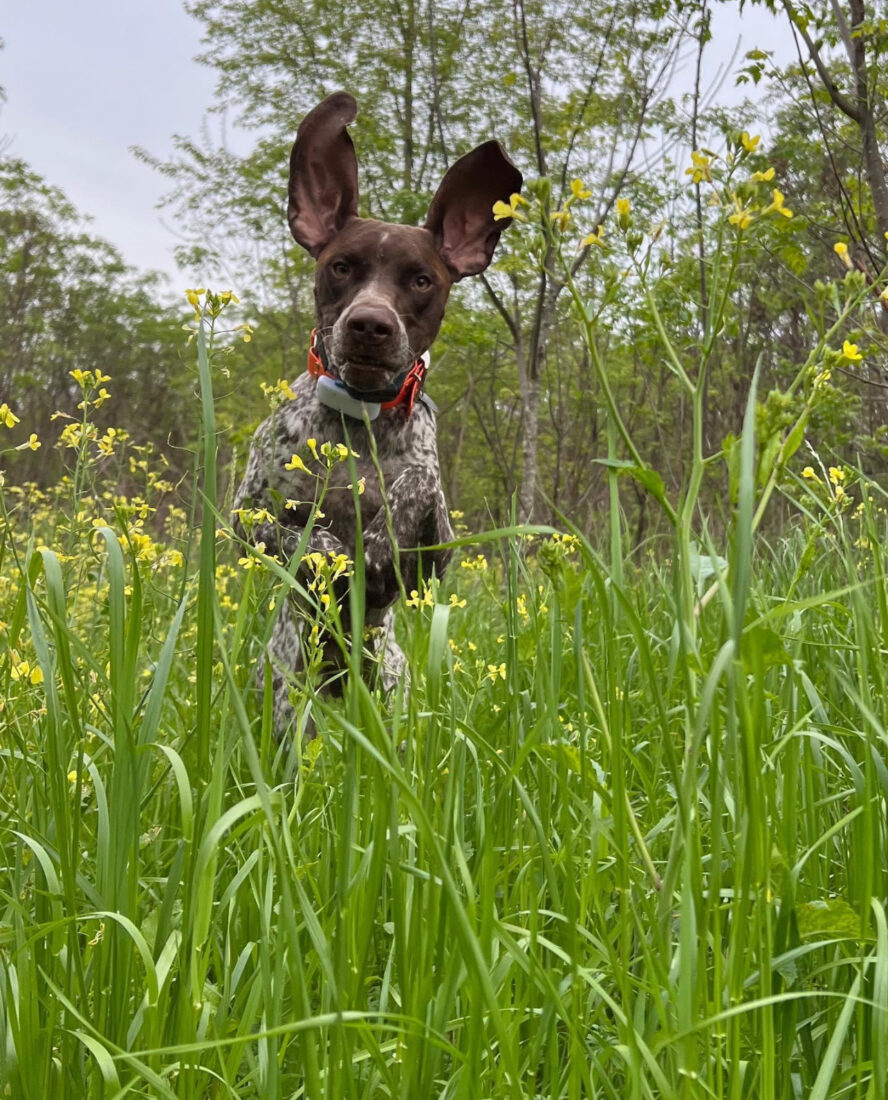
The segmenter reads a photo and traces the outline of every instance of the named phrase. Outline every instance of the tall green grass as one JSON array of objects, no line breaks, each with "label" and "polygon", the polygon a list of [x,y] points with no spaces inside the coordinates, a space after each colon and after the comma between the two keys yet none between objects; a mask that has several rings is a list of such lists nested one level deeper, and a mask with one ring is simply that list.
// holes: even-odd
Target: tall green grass
[{"label": "tall green grass", "polygon": [[180,572],[158,569],[120,523],[98,526],[96,539],[53,543],[50,531],[27,529],[27,499],[6,492],[0,563],[3,630],[0,795],[4,872],[0,886],[0,1076],[5,1094],[25,1100],[90,1097],[421,1098],[883,1098],[888,1088],[888,733],[884,493],[861,476],[841,502],[827,475],[795,481],[801,519],[781,537],[764,538],[757,516],[771,473],[757,471],[754,392],[738,444],[734,525],[716,547],[685,496],[671,533],[630,554],[617,509],[604,553],[574,532],[565,538],[513,527],[488,538],[483,563],[468,547],[441,589],[398,612],[413,688],[387,699],[353,675],[340,702],[308,697],[318,739],[279,747],[272,737],[269,704],[252,687],[274,606],[295,582],[285,567],[247,568],[249,554],[214,532],[224,510],[215,497],[211,338],[197,344],[205,445],[194,501],[203,516],[201,538]]}]

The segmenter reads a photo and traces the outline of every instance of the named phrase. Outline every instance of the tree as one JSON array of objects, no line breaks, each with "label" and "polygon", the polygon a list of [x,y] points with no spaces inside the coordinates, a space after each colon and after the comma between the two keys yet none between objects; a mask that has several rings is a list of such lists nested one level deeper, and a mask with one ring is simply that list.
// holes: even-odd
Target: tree
[{"label": "tree", "polygon": [[39,452],[25,451],[15,456],[15,476],[45,483],[58,477],[61,458],[49,448],[63,426],[53,421],[55,411],[75,415],[80,389],[71,371],[100,371],[111,378],[102,414],[107,424],[136,425],[141,442],[153,441],[177,470],[186,467],[181,450],[188,440],[187,383],[181,371],[182,315],[156,304],[160,294],[157,276],[134,274],[111,245],[85,231],[84,221],[59,188],[50,185],[19,159],[0,159],[0,324],[5,336],[0,348],[0,374],[4,385],[3,400],[14,401],[24,434],[35,433],[44,445]]},{"label": "tree", "polygon": [[[794,33],[804,85],[800,90],[813,114],[822,143],[833,168],[848,233],[865,255],[872,271],[878,271],[885,265],[888,228],[888,179],[879,134],[886,110],[885,58],[888,53],[888,19],[861,0],[848,0],[845,5],[836,0],[820,0],[799,5],[792,0],[753,0],[764,4],[771,12],[783,11]],[[765,51],[755,51],[748,73],[757,81],[765,71]],[[841,166],[853,162],[853,177],[861,183],[864,195],[849,181]]]}]

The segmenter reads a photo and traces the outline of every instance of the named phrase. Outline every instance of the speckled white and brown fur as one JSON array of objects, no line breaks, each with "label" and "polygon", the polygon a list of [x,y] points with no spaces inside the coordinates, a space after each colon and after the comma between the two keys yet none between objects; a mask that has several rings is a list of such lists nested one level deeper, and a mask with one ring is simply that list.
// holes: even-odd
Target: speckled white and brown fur
[{"label": "speckled white and brown fur", "polygon": [[[395,562],[366,426],[321,405],[317,400],[315,379],[306,373],[292,386],[295,395],[261,425],[253,440],[246,473],[236,495],[235,509],[264,509],[280,518],[274,525],[266,522],[250,527],[249,540],[264,543],[266,552],[289,560],[302,539],[310,507],[281,510],[281,501],[313,501],[317,483],[312,475],[285,468],[294,453],[304,452],[308,438],[346,444],[357,454],[355,476],[364,479],[365,490],[360,499],[364,551],[366,624],[383,628],[375,639],[383,687],[392,688],[403,669],[403,656],[392,635],[392,605],[399,591]],[[401,578],[408,592],[418,584],[419,555],[408,548],[446,543],[453,535],[439,478],[435,420],[430,409],[418,402],[408,420],[400,408],[383,413],[370,425],[399,550]],[[346,464],[334,469],[323,505],[323,518],[316,521],[301,552],[342,553],[354,558],[356,524],[353,494],[346,488],[352,476]],[[301,644],[297,608],[284,604],[276,622],[269,649],[274,686],[275,728],[282,733],[293,718],[288,699],[290,679],[301,667]],[[451,554],[446,550],[435,550],[425,555],[423,570],[427,577],[433,566],[440,577]],[[313,575],[304,569],[297,577],[307,583]]]},{"label": "speckled white and brown fur", "polygon": [[[330,370],[356,393],[384,389],[430,347],[436,337],[452,282],[486,269],[506,220],[494,221],[492,205],[520,189],[522,177],[496,142],[488,142],[462,157],[446,174],[432,202],[425,228],[399,226],[357,217],[357,163],[347,127],[356,117],[356,103],[347,93],[336,93],[319,104],[301,123],[290,162],[289,219],[292,235],[318,260],[315,290],[318,329],[326,345]],[[409,591],[419,585],[419,572],[442,574],[451,552],[433,548],[454,538],[440,481],[434,414],[424,402],[382,410],[370,425],[382,481],[380,485],[366,424],[327,407],[318,400],[316,379],[306,372],[293,384],[294,395],[259,427],[252,442],[246,473],[236,493],[235,510],[264,509],[277,521],[235,527],[241,536],[288,561],[296,551],[355,555],[357,521],[354,494],[347,488],[355,476],[364,479],[365,491],[359,496],[364,564],[366,625],[381,627],[374,641],[383,687],[390,688],[403,672],[404,659],[392,633],[392,605],[402,585]],[[303,661],[298,605],[283,605],[268,648],[274,687],[274,723],[279,737],[285,734],[293,719],[288,690]],[[333,468],[319,519],[312,509],[317,483],[313,475],[286,467],[294,454],[304,453],[308,440],[346,444],[360,457]],[[324,651],[331,664],[342,664],[341,650],[331,643]],[[300,562],[296,574],[304,583],[312,579],[308,566]],[[307,502],[299,507],[284,507],[286,501]]]}]

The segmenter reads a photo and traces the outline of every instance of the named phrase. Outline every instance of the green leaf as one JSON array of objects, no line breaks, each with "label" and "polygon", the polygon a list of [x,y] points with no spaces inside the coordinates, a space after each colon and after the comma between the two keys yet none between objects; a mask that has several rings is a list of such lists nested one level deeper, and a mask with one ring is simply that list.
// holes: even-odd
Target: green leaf
[{"label": "green leaf", "polygon": [[792,660],[779,635],[768,627],[758,625],[743,633],[741,644],[741,655],[745,670],[751,674],[758,674],[770,668],[782,665],[792,665]]},{"label": "green leaf", "polygon": [[797,918],[800,937],[813,937],[844,938],[852,940],[859,940],[861,927],[859,915],[844,898],[838,897],[832,899],[818,900],[800,905],[797,909]]},{"label": "green leaf", "polygon": [[595,459],[596,463],[616,470],[620,473],[630,476],[640,484],[660,502],[664,502],[666,498],[665,489],[665,484],[659,473],[650,467],[640,466],[628,460],[612,459]]}]

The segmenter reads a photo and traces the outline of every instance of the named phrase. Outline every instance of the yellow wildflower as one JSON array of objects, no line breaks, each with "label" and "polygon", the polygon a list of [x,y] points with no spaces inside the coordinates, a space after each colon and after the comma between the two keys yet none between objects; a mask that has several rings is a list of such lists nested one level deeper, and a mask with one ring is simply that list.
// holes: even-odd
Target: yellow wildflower
[{"label": "yellow wildflower", "polygon": [[284,468],[287,470],[298,470],[309,474],[309,471],[302,459],[297,454],[293,454],[289,463],[285,463]]},{"label": "yellow wildflower", "polygon": [[488,664],[487,669],[487,677],[493,682],[495,682],[497,678],[504,680],[506,679],[506,664],[501,662],[498,666],[493,664]]},{"label": "yellow wildflower", "polygon": [[589,234],[581,240],[581,247],[586,247],[592,245],[602,248],[604,247],[604,231],[603,226],[599,224],[595,232]]},{"label": "yellow wildflower", "polygon": [[845,340],[843,344],[842,354],[843,358],[851,362],[856,362],[861,361],[863,357],[858,348],[858,345]]},{"label": "yellow wildflower", "polygon": [[809,465],[804,468],[802,472],[803,479],[804,478],[815,481],[819,484],[821,480],[813,468]]},{"label": "yellow wildflower", "polygon": [[412,590],[409,597],[406,601],[407,606],[419,608],[420,607],[433,607],[435,602],[432,590],[425,583],[422,597],[416,589]]},{"label": "yellow wildflower", "polygon": [[[251,554],[247,554],[238,559],[238,563],[243,569],[248,570],[261,566],[261,562],[259,558]],[[264,554],[265,550],[265,546],[264,542],[258,542],[255,546],[256,554]]]},{"label": "yellow wildflower", "polygon": [[750,183],[770,182],[774,178],[775,170],[773,167],[769,167],[765,172],[757,171],[750,176]]},{"label": "yellow wildflower", "polygon": [[711,182],[712,178],[711,173],[711,158],[698,151],[693,151],[691,155],[692,159],[692,165],[685,170],[685,174],[692,176],[692,182],[696,184],[702,181]]},{"label": "yellow wildflower", "polygon": [[729,222],[737,226],[741,232],[747,229],[754,219],[753,208],[749,208],[744,206],[738,195],[735,192],[732,197],[734,208],[734,212],[729,215]]},{"label": "yellow wildflower", "polygon": [[840,482],[845,480],[845,471],[841,468],[830,466],[828,470],[830,482],[836,487]]},{"label": "yellow wildflower", "polygon": [[571,180],[570,185],[573,199],[583,199],[591,197],[591,190],[589,190],[581,179],[576,178]]},{"label": "yellow wildflower", "polygon": [[466,559],[460,563],[461,568],[471,571],[486,571],[488,567],[488,562],[483,554],[479,554],[473,559]]},{"label": "yellow wildflower", "polygon": [[0,423],[2,423],[8,428],[13,428],[15,424],[20,422],[19,418],[13,413],[7,403],[0,404]]},{"label": "yellow wildflower", "polygon": [[206,292],[204,287],[199,289],[186,289],[185,296],[189,304],[196,310],[198,309],[200,304],[199,299]]},{"label": "yellow wildflower", "polygon": [[27,449],[34,451],[40,448],[41,443],[36,434],[35,433],[31,433],[27,442],[21,444],[15,449],[21,451]]},{"label": "yellow wildflower", "polygon": [[10,672],[12,680],[29,682],[33,685],[37,685],[44,682],[44,678],[42,670],[37,664],[33,668],[28,660],[14,660]]},{"label": "yellow wildflower", "polygon": [[503,220],[507,218],[514,218],[520,221],[526,221],[524,215],[519,212],[518,205],[527,205],[527,201],[518,193],[513,193],[510,197],[508,203],[500,201],[495,202],[492,209],[495,221]]},{"label": "yellow wildflower", "polygon": [[317,443],[315,438],[309,438],[306,443],[313,456],[316,461],[320,461],[319,456],[317,449]]},{"label": "yellow wildflower", "polygon": [[744,131],[741,136],[741,140],[743,148],[747,153],[751,153],[755,151],[760,142],[760,135],[756,135],[752,137],[746,132]]},{"label": "yellow wildflower", "polygon": [[840,259],[847,270],[853,270],[853,264],[849,252],[849,248],[847,243],[843,241],[839,241],[834,244],[834,251]]},{"label": "yellow wildflower", "polygon": [[784,204],[784,194],[777,189],[773,189],[772,194],[773,200],[771,204],[763,210],[763,214],[778,213],[787,218],[793,218],[793,213]]}]

